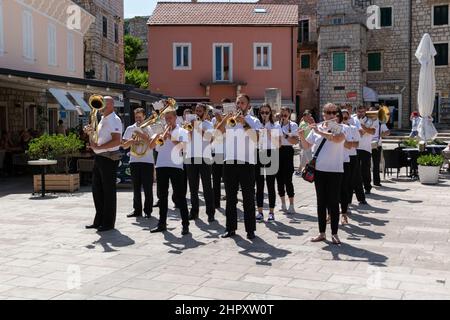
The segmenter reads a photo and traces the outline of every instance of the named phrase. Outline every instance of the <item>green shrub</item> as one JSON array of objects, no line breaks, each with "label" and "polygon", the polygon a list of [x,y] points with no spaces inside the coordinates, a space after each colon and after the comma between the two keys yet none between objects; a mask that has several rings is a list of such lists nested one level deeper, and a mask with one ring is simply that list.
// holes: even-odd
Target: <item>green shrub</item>
[{"label": "green shrub", "polygon": [[444,158],[442,155],[438,155],[428,154],[427,155],[423,155],[421,156],[417,159],[417,163],[422,166],[442,166],[444,162]]},{"label": "green shrub", "polygon": [[438,145],[446,145],[449,144],[444,141],[440,139],[434,139],[431,144]]},{"label": "green shrub", "polygon": [[414,148],[418,147],[418,141],[416,139],[412,138],[409,138],[404,140],[400,143],[402,147],[403,146],[410,148],[408,147]]},{"label": "green shrub", "polygon": [[71,133],[67,136],[59,135],[53,135],[45,134],[37,138],[32,140],[29,145],[27,153],[32,160],[45,159],[54,160],[59,157],[67,156],[73,153],[77,152],[83,148],[83,143],[76,134]]}]

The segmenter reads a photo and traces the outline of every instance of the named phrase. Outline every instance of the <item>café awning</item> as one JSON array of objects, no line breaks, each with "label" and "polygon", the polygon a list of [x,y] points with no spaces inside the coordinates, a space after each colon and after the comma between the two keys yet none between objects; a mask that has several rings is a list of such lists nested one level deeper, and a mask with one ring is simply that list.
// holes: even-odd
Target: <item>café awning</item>
[{"label": "caf\u00e9 awning", "polygon": [[90,112],[90,108],[88,104],[84,99],[84,94],[83,92],[75,91],[69,91],[68,93],[72,96],[76,103],[81,107],[84,112]]},{"label": "caf\u00e9 awning", "polygon": [[66,111],[77,111],[77,109],[72,103],[69,99],[67,95],[67,91],[60,89],[52,88],[48,88],[49,92],[53,95],[58,102],[61,107]]}]

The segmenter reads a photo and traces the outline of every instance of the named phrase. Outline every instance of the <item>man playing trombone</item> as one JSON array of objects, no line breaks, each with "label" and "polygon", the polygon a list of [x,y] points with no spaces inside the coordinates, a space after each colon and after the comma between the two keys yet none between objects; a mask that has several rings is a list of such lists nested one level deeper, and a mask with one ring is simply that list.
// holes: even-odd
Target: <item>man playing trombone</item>
[{"label": "man playing trombone", "polygon": [[[142,212],[143,210],[147,219],[152,215],[153,196],[153,181],[154,163],[153,150],[146,145],[140,153],[134,150],[138,148],[142,142],[147,140],[153,136],[152,129],[148,126],[141,129],[139,128],[145,119],[145,111],[143,108],[139,108],[134,111],[136,123],[127,128],[123,137],[123,145],[124,149],[132,149],[130,153],[130,166],[134,192],[133,203],[134,211],[126,217],[131,218],[142,217]],[[144,208],[142,205],[142,196],[141,198],[142,187],[144,190],[145,197]]]}]

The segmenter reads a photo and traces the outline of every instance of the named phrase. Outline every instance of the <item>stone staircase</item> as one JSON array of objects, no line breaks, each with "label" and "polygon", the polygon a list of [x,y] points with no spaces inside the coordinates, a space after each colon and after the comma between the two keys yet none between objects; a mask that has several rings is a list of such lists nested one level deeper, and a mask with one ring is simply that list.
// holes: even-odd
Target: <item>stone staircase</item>
[{"label": "stone staircase", "polygon": [[[388,137],[383,138],[383,144],[393,144],[397,145],[403,140],[408,138],[410,133],[410,130],[395,130],[391,131],[391,135]],[[448,143],[450,143],[450,130],[448,129],[438,129],[438,134],[437,139],[443,140],[444,141]]]}]

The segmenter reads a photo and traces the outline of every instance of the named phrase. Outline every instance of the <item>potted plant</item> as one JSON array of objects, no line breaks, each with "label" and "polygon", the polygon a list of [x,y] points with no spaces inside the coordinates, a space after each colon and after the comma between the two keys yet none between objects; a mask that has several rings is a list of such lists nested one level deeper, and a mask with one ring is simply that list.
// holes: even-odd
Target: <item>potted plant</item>
[{"label": "potted plant", "polygon": [[417,148],[418,146],[418,141],[416,139],[412,138],[409,138],[402,140],[399,144],[400,147],[405,148]]},{"label": "potted plant", "polygon": [[[80,183],[79,174],[69,174],[69,169],[68,160],[71,155],[83,148],[83,143],[76,134],[69,134],[69,136],[44,134],[30,142],[27,154],[31,160],[47,159],[48,160],[59,160],[62,164],[60,172],[55,169],[55,174],[46,175],[46,190],[51,191],[68,191],[72,192],[79,189]],[[37,192],[41,187],[41,179],[40,175],[34,175],[34,187]]]},{"label": "potted plant", "polygon": [[439,175],[440,169],[444,162],[444,157],[441,155],[426,154],[421,156],[417,159],[419,174],[420,182],[423,184],[437,184],[439,180]]}]

